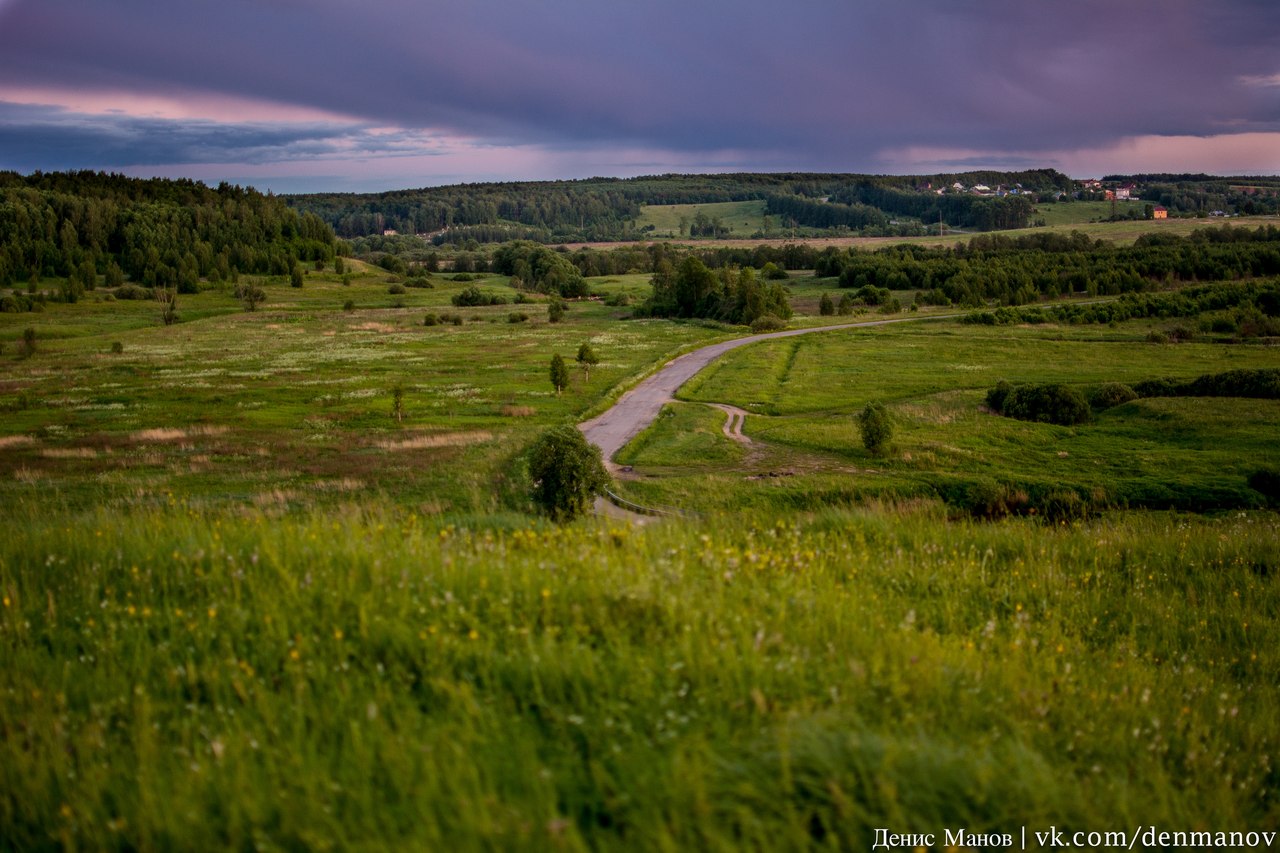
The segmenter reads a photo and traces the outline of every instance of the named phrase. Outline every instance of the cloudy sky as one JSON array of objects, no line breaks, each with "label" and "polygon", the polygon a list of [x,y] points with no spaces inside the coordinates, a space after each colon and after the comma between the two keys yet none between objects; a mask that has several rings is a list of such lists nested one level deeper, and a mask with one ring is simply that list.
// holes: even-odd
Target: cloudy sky
[{"label": "cloudy sky", "polygon": [[92,169],[237,182],[279,192],[379,190],[463,182],[688,172],[793,170],[913,173],[980,168],[1056,167],[1076,177],[1138,171],[1199,171],[1236,174],[1280,174],[1280,4],[1272,0],[948,0],[631,0],[86,0],[0,0],[0,170]]}]

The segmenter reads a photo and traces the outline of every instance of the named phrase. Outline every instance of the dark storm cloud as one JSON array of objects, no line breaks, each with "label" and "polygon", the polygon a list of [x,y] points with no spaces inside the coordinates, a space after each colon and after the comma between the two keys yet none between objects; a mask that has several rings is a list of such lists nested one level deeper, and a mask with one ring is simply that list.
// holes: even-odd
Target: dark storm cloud
[{"label": "dark storm cloud", "polygon": [[[493,141],[569,149],[624,145],[683,152],[752,151],[758,162],[817,168],[871,168],[879,151],[908,145],[1021,152],[1103,145],[1124,135],[1212,133],[1280,129],[1280,87],[1267,84],[1280,70],[1280,7],[1268,0],[1227,0],[1210,4],[1185,0],[1082,0],[1034,3],[1008,0],[813,0],[783,7],[774,0],[620,3],[597,0],[474,0],[464,3],[375,0],[357,5],[331,0],[225,0],[176,3],[147,0],[17,0],[0,13],[0,84],[174,93],[219,93],[307,106],[386,125],[437,129]],[[57,142],[8,127],[0,147],[0,166],[39,157],[30,145]],[[265,151],[324,143],[308,131],[292,142],[267,140]],[[246,150],[259,150],[249,129],[231,127],[225,150],[244,134]],[[65,127],[66,134],[112,135],[111,122],[105,128]],[[199,157],[201,141],[184,149]]]},{"label": "dark storm cloud", "polygon": [[56,107],[0,103],[0,137],[3,141],[4,167],[23,171],[69,169],[101,164],[116,168],[155,164],[218,163],[258,164],[284,161],[350,159],[431,154],[430,148],[411,132],[374,132],[362,126],[333,123],[236,123],[142,117],[123,114],[87,115]]}]

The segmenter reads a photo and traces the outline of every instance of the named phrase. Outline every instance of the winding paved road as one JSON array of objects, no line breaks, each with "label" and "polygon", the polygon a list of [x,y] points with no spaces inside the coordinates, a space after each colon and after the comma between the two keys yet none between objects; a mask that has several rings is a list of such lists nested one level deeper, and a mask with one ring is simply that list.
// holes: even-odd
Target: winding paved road
[{"label": "winding paved road", "polygon": [[815,333],[957,317],[961,314],[941,314],[823,326],[753,335],[706,346],[678,357],[628,391],[609,409],[597,417],[579,424],[579,428],[590,443],[600,448],[607,463],[632,439],[656,419],[663,405],[673,400],[678,389],[718,357],[733,349],[762,341]]}]

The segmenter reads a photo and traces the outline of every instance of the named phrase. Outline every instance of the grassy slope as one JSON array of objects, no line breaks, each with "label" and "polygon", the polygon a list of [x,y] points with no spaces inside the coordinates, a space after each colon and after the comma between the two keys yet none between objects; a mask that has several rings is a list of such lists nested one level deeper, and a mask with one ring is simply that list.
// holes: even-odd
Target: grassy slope
[{"label": "grassy slope", "polygon": [[817,842],[867,850],[875,826],[922,832],[952,827],[1017,833],[1019,826],[1274,827],[1280,719],[1280,635],[1275,516],[1215,520],[1127,516],[1055,531],[1032,523],[961,525],[926,513],[828,512],[798,523],[746,516],[633,530],[591,525],[471,533],[438,528],[397,507],[371,505],[287,518],[199,513],[180,502],[169,510],[18,518],[0,547],[0,642],[6,663],[0,675],[0,824],[9,845],[105,847],[382,846],[549,849],[800,849]]},{"label": "grassy slope", "polygon": [[[41,315],[0,315],[1,497],[7,526],[0,553],[0,833],[12,847],[373,846],[567,848],[802,848],[815,840],[868,848],[873,827],[1013,830],[1022,824],[1268,827],[1276,812],[1280,632],[1275,515],[1249,513],[1219,518],[1121,514],[1060,530],[1021,520],[982,526],[945,519],[938,507],[837,509],[857,476],[900,484],[930,465],[967,473],[1039,467],[1064,480],[1105,464],[1108,476],[1231,473],[1242,451],[1274,455],[1275,406],[1235,400],[1209,411],[1159,401],[1124,407],[1079,433],[999,421],[975,411],[982,391],[997,378],[1091,381],[1276,363],[1269,349],[1211,344],[1145,345],[1144,326],[1078,329],[896,328],[750,347],[729,357],[689,393],[780,413],[746,421],[758,444],[745,450],[718,433],[721,415],[693,402],[680,404],[632,451],[664,476],[626,484],[637,497],[729,513],[637,530],[593,522],[556,530],[512,512],[511,458],[538,428],[580,416],[622,381],[713,332],[690,324],[615,321],[624,311],[581,302],[555,327],[539,305],[460,310],[481,322],[423,328],[423,313],[447,311],[458,282],[392,297],[383,274],[367,271],[349,287],[316,273],[302,290],[270,284],[268,305],[249,315],[224,291],[179,300],[186,323],[160,327],[155,302],[52,305]],[[867,399],[888,397],[900,426],[896,458],[868,464],[848,416]],[[552,350],[570,356],[586,338],[604,361],[560,399],[550,393],[545,366]],[[797,467],[796,476],[749,481],[718,466]],[[11,346],[28,324],[39,328],[41,353],[20,361]],[[390,418],[394,384],[406,386],[406,422]],[[641,292],[644,277],[618,277],[600,288]],[[822,283],[800,283],[799,300],[815,300]],[[530,323],[507,324],[511,310],[528,311]]]}]

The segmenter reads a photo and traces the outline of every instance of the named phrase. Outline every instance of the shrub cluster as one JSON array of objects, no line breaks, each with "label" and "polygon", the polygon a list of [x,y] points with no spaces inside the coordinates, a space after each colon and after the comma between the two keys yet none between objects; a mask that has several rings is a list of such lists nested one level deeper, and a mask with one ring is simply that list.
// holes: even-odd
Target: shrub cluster
[{"label": "shrub cluster", "polygon": [[1267,399],[1280,399],[1280,369],[1239,369],[1221,373],[1203,375],[1193,380],[1159,379],[1137,383],[1133,389],[1139,397],[1225,397]]},{"label": "shrub cluster", "polygon": [[1134,389],[1127,385],[1113,382],[1104,384],[1093,391],[1089,398],[1089,402],[1093,409],[1101,411],[1135,400],[1138,396]]},{"label": "shrub cluster", "polygon": [[506,298],[499,294],[493,293],[487,293],[472,285],[452,296],[451,301],[456,307],[474,307],[506,304]]},{"label": "shrub cluster", "polygon": [[1079,390],[1060,384],[1039,384],[1013,385],[1002,380],[987,395],[986,401],[989,408],[1002,415],[1021,420],[1066,425],[1074,425],[1088,422],[1093,418],[1089,405]]},{"label": "shrub cluster", "polygon": [[765,314],[755,319],[750,325],[752,333],[764,333],[784,330],[788,324],[784,320],[772,314]]}]

